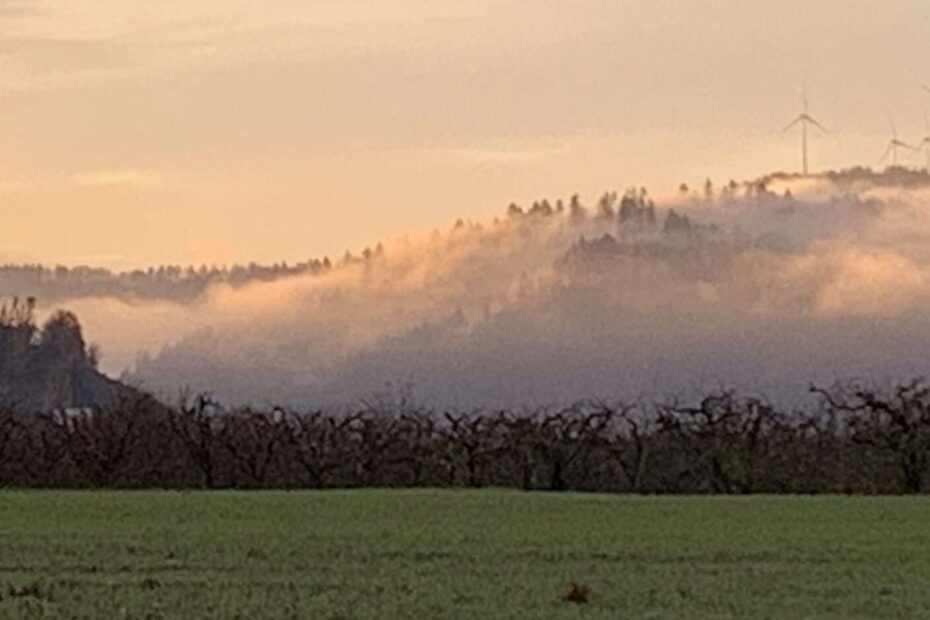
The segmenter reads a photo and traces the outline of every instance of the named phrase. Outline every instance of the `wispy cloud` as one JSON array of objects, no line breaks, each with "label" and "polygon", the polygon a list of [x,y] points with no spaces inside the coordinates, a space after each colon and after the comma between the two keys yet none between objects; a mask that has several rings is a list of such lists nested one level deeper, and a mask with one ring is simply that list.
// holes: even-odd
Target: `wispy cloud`
[{"label": "wispy cloud", "polygon": [[443,40],[435,24],[474,13],[474,9],[434,6],[429,1],[391,0],[346,3],[323,0],[312,3],[284,0],[275,11],[246,0],[184,2],[171,0],[153,4],[126,3],[114,5],[97,0],[78,0],[66,4],[41,0],[0,0],[0,24],[4,35],[0,41],[0,88],[22,90],[63,88],[98,80],[135,79],[167,75],[184,71],[266,61],[280,63],[289,57],[295,59],[363,49],[394,47],[406,49],[425,43],[436,44]]},{"label": "wispy cloud", "polygon": [[566,146],[552,147],[513,149],[477,148],[449,149],[440,152],[443,154],[454,159],[470,164],[517,165],[523,165],[537,162],[541,160],[564,155],[571,150]]},{"label": "wispy cloud", "polygon": [[100,188],[126,186],[144,187],[149,189],[163,187],[165,179],[161,173],[145,169],[133,169],[109,169],[81,172],[75,174],[70,177],[70,182],[75,185],[83,187]]},{"label": "wispy cloud", "polygon": [[0,0],[0,16],[20,16],[32,14],[36,10],[33,2],[29,0]]}]

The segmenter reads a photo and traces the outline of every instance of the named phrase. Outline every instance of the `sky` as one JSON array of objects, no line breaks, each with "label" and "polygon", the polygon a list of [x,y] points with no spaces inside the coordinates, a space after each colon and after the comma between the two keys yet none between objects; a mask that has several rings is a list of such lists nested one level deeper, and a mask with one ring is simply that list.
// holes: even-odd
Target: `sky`
[{"label": "sky", "polygon": [[750,178],[772,170],[800,168],[800,137],[781,131],[800,111],[801,85],[808,84],[811,112],[830,132],[811,137],[813,169],[879,164],[894,121],[901,138],[916,142],[926,133],[923,114],[930,101],[919,85],[930,83],[930,4],[923,0],[890,0],[880,4],[856,0],[572,0],[470,0],[165,0],[149,3],[102,0],[0,0],[0,261],[90,264],[125,270],[145,265],[291,261],[355,251],[384,239],[450,225],[457,217],[486,221],[508,205],[580,193],[592,203],[603,190],[646,184],[657,194],[671,194],[679,183]]}]

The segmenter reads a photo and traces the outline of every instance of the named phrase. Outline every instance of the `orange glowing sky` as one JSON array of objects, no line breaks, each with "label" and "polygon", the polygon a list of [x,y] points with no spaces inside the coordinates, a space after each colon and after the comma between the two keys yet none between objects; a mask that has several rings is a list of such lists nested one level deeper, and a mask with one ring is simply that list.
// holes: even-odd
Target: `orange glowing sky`
[{"label": "orange glowing sky", "polygon": [[800,84],[810,84],[812,112],[832,133],[811,140],[814,168],[879,164],[892,113],[903,138],[915,142],[924,129],[922,111],[930,101],[919,85],[930,82],[930,4],[923,0],[858,1],[632,0],[470,0],[165,0],[149,3],[114,0],[0,0],[0,261],[35,261],[125,268],[149,264],[297,260],[359,248],[383,238],[449,224],[459,217],[490,218],[511,202],[581,193],[591,199],[604,190],[645,183],[657,193],[671,192],[679,181],[742,178],[799,165],[798,138],[780,131],[798,113]]}]

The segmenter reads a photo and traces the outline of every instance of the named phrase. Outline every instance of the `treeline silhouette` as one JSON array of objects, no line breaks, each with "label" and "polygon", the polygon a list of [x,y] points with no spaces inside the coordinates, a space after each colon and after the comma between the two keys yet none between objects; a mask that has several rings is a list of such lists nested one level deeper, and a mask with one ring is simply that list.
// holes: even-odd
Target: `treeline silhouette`
[{"label": "treeline silhouette", "polygon": [[721,390],[687,405],[679,402],[585,402],[557,410],[450,412],[412,406],[408,403],[368,404],[350,412],[296,411],[279,408],[225,408],[202,395],[170,408],[141,393],[112,406],[35,415],[0,410],[0,484],[6,487],[220,489],[395,487],[508,487],[531,490],[637,493],[846,493],[881,494],[925,492],[930,464],[930,387],[920,381],[881,390],[854,384],[812,389],[815,399],[808,408],[782,409],[761,398]]},{"label": "treeline silhouette", "polygon": [[[385,248],[380,243],[373,247],[366,247],[356,255],[348,251],[339,259],[332,260],[325,256],[291,264],[280,262],[269,265],[254,263],[230,266],[206,265],[194,266],[164,265],[119,272],[92,266],[44,266],[40,264],[0,264],[0,296],[41,299],[46,304],[87,297],[102,297],[133,301],[161,300],[182,303],[195,302],[213,285],[224,284],[236,288],[259,282],[270,282],[289,277],[324,274],[334,268],[365,262],[381,256]],[[697,227],[689,218],[671,209],[661,214],[645,188],[630,188],[622,196],[615,191],[604,192],[591,208],[583,205],[579,195],[573,195],[567,203],[561,199],[551,202],[546,198],[525,208],[513,202],[506,210],[506,220],[538,221],[564,216],[573,221],[597,220],[614,223],[626,231],[688,232]],[[770,193],[766,185],[770,180],[737,183],[733,181],[717,190],[708,179],[701,194],[690,192],[687,185],[681,184],[680,193],[694,201],[736,200],[742,198],[756,200],[767,197],[777,202],[787,198]],[[453,230],[469,227],[483,229],[482,224],[460,220],[453,225]],[[495,219],[495,225],[501,225],[500,219]]]},{"label": "treeline silhouette", "polygon": [[[289,277],[326,273],[333,267],[367,261],[384,251],[380,244],[374,248],[366,248],[357,255],[347,252],[341,259],[315,258],[291,264],[282,262],[266,265],[256,263],[228,266],[207,265],[195,266],[165,265],[120,272],[92,266],[50,267],[37,264],[0,264],[0,293],[7,296],[34,297],[49,303],[84,297],[107,297],[126,300],[165,300],[183,303],[193,302],[214,284],[222,284],[237,287]],[[679,187],[679,198],[692,203],[724,203],[748,199],[763,207],[786,207],[794,200],[789,189],[779,195],[768,189],[772,184],[806,178],[825,180],[848,195],[845,200],[857,200],[855,189],[861,187],[890,187],[917,188],[930,186],[930,172],[893,166],[881,171],[860,167],[826,172],[808,177],[781,172],[738,183],[733,180],[716,187],[709,178],[697,189],[683,182]],[[662,216],[645,188],[630,188],[622,196],[614,191],[605,193],[590,207],[585,207],[577,193],[567,201],[542,199],[526,207],[513,203],[506,210],[506,219],[545,218],[564,215],[577,220],[592,218],[615,221],[627,231],[655,229],[664,232],[686,232],[693,227],[693,221],[670,208]],[[458,220],[454,228],[481,225]],[[863,204],[874,207],[878,202],[867,199]]]},{"label": "treeline silhouette", "polygon": [[35,321],[36,299],[14,299],[7,301],[0,299],[0,401],[24,411],[45,411],[115,402],[119,391],[130,389],[105,376],[97,370],[101,354],[98,347],[86,344],[78,318],[72,313],[60,310],[52,313],[40,327]]},{"label": "treeline silhouette", "polygon": [[39,298],[47,302],[86,297],[106,297],[128,300],[165,300],[183,303],[194,301],[212,285],[223,284],[238,287],[257,282],[266,282],[288,277],[323,273],[333,267],[329,257],[290,264],[283,262],[268,265],[252,264],[231,266],[161,266],[122,272],[114,272],[103,268],[83,266],[71,267],[60,266],[48,267],[36,264],[24,265],[0,265],[0,290],[3,294]]},{"label": "treeline silhouette", "polygon": [[[367,247],[356,255],[348,251],[338,260],[322,257],[292,264],[284,262],[267,265],[252,263],[230,267],[213,265],[190,266],[166,265],[123,272],[115,272],[104,268],[84,266],[68,267],[64,266],[48,267],[38,264],[15,265],[11,264],[0,265],[0,295],[40,299],[49,305],[65,300],[89,297],[103,297],[127,300],[165,300],[180,303],[189,303],[198,299],[212,286],[219,284],[240,287],[259,282],[272,282],[283,278],[328,273],[331,269],[369,261],[383,255],[384,247],[380,243],[373,247]],[[505,213],[509,220],[539,220],[564,214],[576,220],[585,220],[591,217],[615,221],[619,225],[657,228],[657,216],[655,204],[647,195],[646,189],[629,189],[621,198],[616,192],[605,192],[591,210],[583,206],[578,195],[572,197],[568,206],[560,199],[553,205],[546,199],[534,202],[527,210],[516,204],[511,204]],[[666,216],[662,228],[665,232],[687,230],[692,226],[687,217],[678,215],[673,210]],[[453,226],[453,230],[469,227],[481,229],[483,225],[459,219]]]}]

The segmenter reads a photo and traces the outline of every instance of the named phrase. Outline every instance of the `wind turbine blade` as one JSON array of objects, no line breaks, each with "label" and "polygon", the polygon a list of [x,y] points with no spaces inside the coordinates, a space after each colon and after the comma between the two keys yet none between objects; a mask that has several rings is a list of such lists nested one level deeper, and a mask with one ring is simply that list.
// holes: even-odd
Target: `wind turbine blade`
[{"label": "wind turbine blade", "polygon": [[894,145],[893,144],[889,144],[887,148],[879,162],[880,164],[884,164],[888,158],[891,154],[893,149],[894,149]]},{"label": "wind turbine blade", "polygon": [[803,115],[799,116],[787,126],[784,128],[783,132],[786,132],[805,120]]},{"label": "wind turbine blade", "polygon": [[898,137],[898,135],[894,119],[889,112],[888,118],[892,131],[893,136],[896,140]]},{"label": "wind turbine blade", "polygon": [[807,115],[806,120],[825,133],[829,133],[827,129],[823,127],[820,123],[811,117]]},{"label": "wind turbine blade", "polygon": [[808,96],[808,85],[805,83],[802,88],[802,98],[803,110],[805,114],[808,112],[809,105]]},{"label": "wind turbine blade", "polygon": [[929,87],[926,85],[922,85],[922,89],[928,93],[930,93],[930,87]]}]

